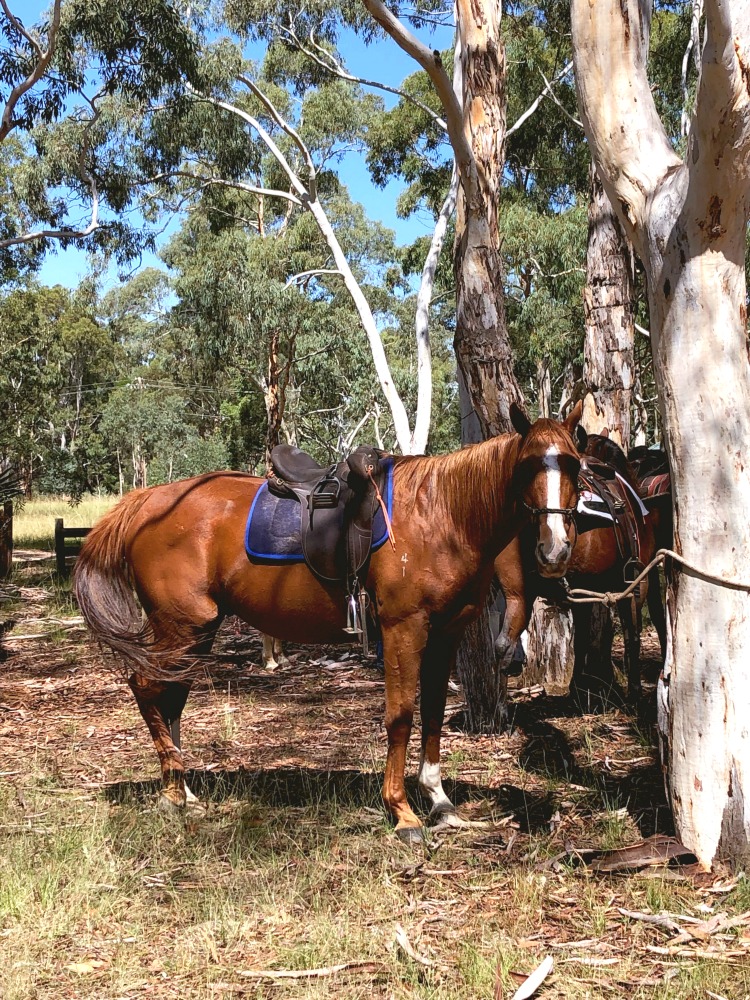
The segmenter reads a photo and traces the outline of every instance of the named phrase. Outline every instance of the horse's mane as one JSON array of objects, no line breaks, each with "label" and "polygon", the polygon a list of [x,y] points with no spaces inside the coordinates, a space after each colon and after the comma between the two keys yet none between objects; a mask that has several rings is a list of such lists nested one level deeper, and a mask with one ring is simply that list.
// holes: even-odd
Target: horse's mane
[{"label": "horse's mane", "polygon": [[[413,511],[421,502],[432,509],[438,517],[451,520],[469,542],[485,540],[498,528],[500,516],[519,456],[520,435],[512,433],[495,436],[487,440],[444,455],[395,457],[394,480],[397,484],[399,501],[404,504],[407,513]],[[569,438],[561,426],[552,420],[540,420],[533,424],[523,441],[523,453],[543,455],[551,445],[559,444],[562,451],[570,451]]]},{"label": "horse's mane", "polygon": [[639,481],[648,476],[666,473],[670,472],[666,452],[662,449],[650,448],[646,446],[637,446],[631,450],[628,457]]},{"label": "horse's mane", "polygon": [[622,449],[612,438],[597,434],[589,434],[583,454],[595,458],[619,472],[630,484],[636,486],[638,479],[635,469]]}]

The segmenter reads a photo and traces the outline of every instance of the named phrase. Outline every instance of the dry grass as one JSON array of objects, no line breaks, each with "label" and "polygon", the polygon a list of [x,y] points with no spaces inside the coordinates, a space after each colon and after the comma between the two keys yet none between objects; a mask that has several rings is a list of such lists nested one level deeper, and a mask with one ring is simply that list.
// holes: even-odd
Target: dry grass
[{"label": "dry grass", "polygon": [[37,498],[25,502],[21,510],[17,511],[14,516],[14,546],[19,549],[30,549],[34,548],[54,550],[54,527],[56,518],[62,517],[67,526],[82,527],[90,526],[117,502],[117,497],[87,494],[78,503],[72,504],[68,498],[61,496],[52,496]]},{"label": "dry grass", "polygon": [[[11,635],[32,633],[57,599],[37,568],[24,571],[0,678],[0,995],[5,1000],[77,998],[359,998],[457,1000],[513,996],[518,974],[531,972],[548,953],[556,964],[538,996],[563,1000],[622,996],[682,1000],[716,995],[737,1000],[750,996],[750,932],[745,924],[682,946],[683,954],[662,953],[671,935],[663,928],[622,916],[620,909],[708,918],[719,911],[734,915],[750,910],[750,883],[743,879],[698,879],[678,869],[658,869],[642,874],[599,875],[576,861],[565,846],[611,848],[636,841],[668,824],[650,733],[615,708],[581,717],[563,700],[515,695],[513,732],[502,738],[476,738],[446,730],[447,789],[466,815],[491,822],[454,835],[437,834],[425,849],[406,848],[394,838],[378,798],[384,755],[381,678],[355,658],[320,664],[321,650],[295,650],[292,665],[269,676],[259,668],[259,640],[230,623],[211,680],[197,686],[188,704],[183,732],[192,786],[207,808],[179,819],[155,809],[156,757],[128,690],[82,633],[71,630],[42,639],[14,642]],[[326,978],[260,978],[258,972],[304,970],[356,963]],[[395,937],[399,923],[418,958],[410,957]]]}]

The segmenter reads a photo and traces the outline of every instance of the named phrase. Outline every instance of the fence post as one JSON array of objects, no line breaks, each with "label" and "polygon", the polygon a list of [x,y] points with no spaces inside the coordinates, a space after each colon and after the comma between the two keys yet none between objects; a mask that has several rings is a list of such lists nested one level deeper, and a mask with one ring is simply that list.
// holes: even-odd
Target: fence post
[{"label": "fence post", "polygon": [[66,573],[65,545],[64,528],[64,518],[55,518],[55,546],[56,566],[57,572],[60,577],[64,577]]},{"label": "fence post", "polygon": [[3,503],[3,512],[0,518],[0,578],[6,578],[11,575],[13,552],[13,505],[12,501],[8,500]]}]

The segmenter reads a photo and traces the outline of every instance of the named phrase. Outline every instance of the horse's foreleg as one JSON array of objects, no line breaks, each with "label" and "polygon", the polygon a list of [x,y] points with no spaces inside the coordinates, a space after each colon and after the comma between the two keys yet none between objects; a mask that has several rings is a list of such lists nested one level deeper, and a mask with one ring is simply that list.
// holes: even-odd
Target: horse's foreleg
[{"label": "horse's foreleg", "polygon": [[290,663],[283,651],[283,645],[281,640],[263,633],[262,664],[263,668],[271,672],[275,670],[280,666],[286,666]]},{"label": "horse's foreleg", "polygon": [[397,835],[406,842],[423,840],[422,823],[408,804],[404,781],[407,748],[412,726],[415,704],[417,680],[426,642],[426,622],[408,620],[391,625],[383,622],[383,639],[385,670],[385,724],[388,741],[388,748],[383,788],[384,804],[395,820]]},{"label": "horse's foreleg", "polygon": [[659,567],[655,566],[648,574],[648,586],[647,601],[650,617],[658,636],[662,660],[666,658],[666,622],[664,605],[661,592],[661,581]]},{"label": "horse's foreleg", "polygon": [[455,658],[455,649],[450,642],[442,636],[442,648],[437,648],[437,643],[429,642],[421,667],[420,706],[422,725],[422,749],[418,779],[420,788],[431,802],[430,815],[446,819],[455,815],[455,807],[443,789],[440,766],[440,745],[449,677]]},{"label": "horse's foreleg", "polygon": [[637,705],[641,695],[640,656],[640,637],[641,611],[640,606],[636,607],[634,615],[633,605],[631,601],[626,599],[620,602],[618,606],[623,633],[624,659],[624,664],[628,687],[627,698],[630,705]]},{"label": "horse's foreleg", "polygon": [[151,681],[136,673],[130,677],[129,682],[140,711],[153,740],[159,758],[162,778],[161,804],[167,807],[181,807],[185,805],[188,792],[184,778],[184,766],[180,744],[180,718],[190,690],[189,684],[173,682],[163,683]]}]

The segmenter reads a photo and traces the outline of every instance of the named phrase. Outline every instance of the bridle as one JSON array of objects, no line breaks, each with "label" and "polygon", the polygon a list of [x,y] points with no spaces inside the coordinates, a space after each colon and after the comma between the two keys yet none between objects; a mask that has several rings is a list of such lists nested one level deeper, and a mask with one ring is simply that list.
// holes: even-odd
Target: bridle
[{"label": "bridle", "polygon": [[538,517],[543,515],[560,514],[569,519],[574,521],[574,516],[577,510],[577,501],[574,506],[567,508],[534,507],[522,500],[522,504],[530,513],[534,517]]}]

